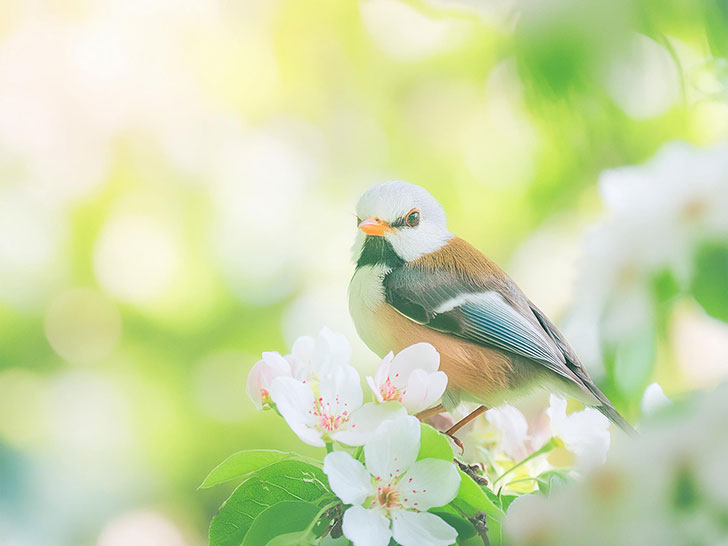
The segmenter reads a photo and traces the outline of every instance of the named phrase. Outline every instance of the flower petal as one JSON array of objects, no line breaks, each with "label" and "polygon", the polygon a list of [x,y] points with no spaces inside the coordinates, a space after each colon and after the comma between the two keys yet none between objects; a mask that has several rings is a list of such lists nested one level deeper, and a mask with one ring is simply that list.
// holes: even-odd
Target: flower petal
[{"label": "flower petal", "polygon": [[277,352],[262,352],[262,359],[270,369],[274,376],[290,375],[290,364],[286,359]]},{"label": "flower petal", "polygon": [[374,377],[375,384],[379,387],[385,382],[390,373],[391,363],[394,357],[394,353],[391,351],[383,357],[380,364]]},{"label": "flower petal", "polygon": [[414,463],[403,477],[398,486],[404,507],[424,511],[434,507],[444,506],[455,498],[460,484],[460,476],[454,464],[445,460],[433,459],[423,459]]},{"label": "flower petal", "polygon": [[672,404],[671,401],[665,394],[661,386],[656,381],[646,387],[640,404],[642,415],[648,415],[654,413]]},{"label": "flower petal", "polygon": [[315,344],[315,340],[309,336],[299,336],[293,344],[291,354],[296,359],[305,362],[310,362]]},{"label": "flower petal", "polygon": [[281,376],[291,376],[291,368],[287,360],[278,353],[272,352],[264,352],[262,355],[262,360],[258,361],[252,368],[248,376],[246,388],[247,392],[257,409],[262,409],[263,390],[267,392],[270,390],[270,385],[274,378]]},{"label": "flower petal", "polygon": [[364,445],[374,434],[378,427],[385,421],[407,416],[406,410],[396,403],[367,403],[356,411],[352,412],[348,421],[337,431],[331,434],[331,438],[347,445],[354,446]]},{"label": "flower petal", "polygon": [[255,406],[258,410],[262,409],[262,389],[269,390],[264,386],[267,382],[266,375],[268,369],[266,363],[262,360],[256,363],[251,369],[248,375],[246,389],[248,395]]},{"label": "flower petal", "polygon": [[359,505],[350,507],[344,514],[342,529],[345,536],[353,542],[354,546],[387,546],[392,535],[390,528],[390,521],[381,511],[366,509]]},{"label": "flower petal", "polygon": [[314,402],[314,394],[309,386],[289,377],[278,377],[272,382],[270,393],[272,399],[275,403],[278,410],[284,418],[289,426],[299,437],[304,442],[314,446],[321,447],[325,445],[321,437],[321,433],[313,428],[314,419],[311,413]]},{"label": "flower petal", "polygon": [[590,407],[566,416],[566,401],[562,398],[551,395],[551,405],[547,412],[551,420],[551,427],[554,435],[563,441],[566,448],[577,456],[577,465],[586,466],[596,463],[603,463],[606,459],[606,454],[610,444],[609,423],[608,419],[597,410]]},{"label": "flower petal", "polygon": [[362,504],[366,498],[374,493],[370,474],[362,464],[347,453],[342,451],[337,451],[328,454],[324,460],[323,469],[328,478],[329,485],[338,498],[346,504]]},{"label": "flower petal", "polygon": [[344,365],[335,369],[330,373],[320,377],[319,389],[325,411],[331,415],[350,414],[361,407],[363,399],[363,395],[359,373],[352,366]]},{"label": "flower petal", "polygon": [[392,361],[389,376],[392,383],[398,387],[403,387],[407,385],[410,375],[415,369],[420,369],[430,373],[439,370],[440,356],[436,349],[430,343],[418,343],[405,348],[399,352]]},{"label": "flower petal", "polygon": [[429,373],[420,369],[416,369],[410,374],[405,392],[402,398],[402,403],[408,411],[413,414],[417,413],[431,406],[441,398],[446,388],[448,380],[447,376],[443,371],[438,371]]},{"label": "flower petal", "polygon": [[404,415],[395,419],[386,421],[379,426],[373,436],[366,444],[364,448],[366,466],[369,472],[375,477],[388,480],[405,472],[415,462],[420,445],[420,423],[415,417]]},{"label": "flower petal", "polygon": [[338,367],[348,364],[351,354],[351,348],[346,337],[342,334],[336,333],[327,328],[323,328],[316,339],[311,358],[311,369],[313,374],[318,376],[327,374],[332,372]]},{"label": "flower petal", "polygon": [[558,429],[566,418],[566,408],[567,404],[565,399],[552,393],[550,396],[550,406],[546,411],[551,421],[551,425],[554,430]]},{"label": "flower petal", "polygon": [[515,407],[508,405],[486,411],[485,418],[501,432],[501,442],[503,450],[510,459],[518,461],[524,458],[529,454],[527,442],[528,438],[528,422],[522,413]]},{"label": "flower petal", "polygon": [[455,543],[457,536],[456,530],[436,515],[425,512],[414,512],[406,510],[398,510],[392,514],[392,530],[395,541],[402,546],[449,546]]},{"label": "flower petal", "polygon": [[378,402],[382,402],[384,401],[380,390],[373,377],[367,375],[366,380],[368,385],[375,396]]}]

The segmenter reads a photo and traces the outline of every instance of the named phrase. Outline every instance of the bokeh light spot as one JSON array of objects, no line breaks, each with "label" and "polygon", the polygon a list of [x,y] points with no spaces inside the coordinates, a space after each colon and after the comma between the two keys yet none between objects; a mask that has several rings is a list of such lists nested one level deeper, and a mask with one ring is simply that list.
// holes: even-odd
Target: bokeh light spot
[{"label": "bokeh light spot", "polygon": [[102,293],[91,289],[75,289],[61,294],[52,301],[45,316],[45,334],[51,346],[63,359],[73,364],[87,365],[99,363],[113,351],[121,337],[121,318],[113,303]]}]

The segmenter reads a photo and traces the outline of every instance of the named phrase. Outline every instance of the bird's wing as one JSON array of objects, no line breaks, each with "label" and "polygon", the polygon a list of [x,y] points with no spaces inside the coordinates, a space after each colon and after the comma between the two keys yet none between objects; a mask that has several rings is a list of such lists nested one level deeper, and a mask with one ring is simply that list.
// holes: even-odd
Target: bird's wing
[{"label": "bird's wing", "polygon": [[567,364],[567,360],[558,344],[544,328],[532,310],[527,299],[512,281],[494,264],[479,254],[474,259],[472,247],[457,239],[450,247],[438,252],[447,252],[448,256],[417,261],[395,269],[384,278],[385,300],[403,315],[419,323],[440,331],[451,334],[475,343],[509,352],[539,363],[577,384],[582,382]]},{"label": "bird's wing", "polygon": [[529,301],[529,305],[532,311],[543,328],[554,341],[565,358],[567,367],[576,375],[583,386],[599,401],[599,405],[596,406],[605,416],[629,434],[634,434],[635,430],[631,425],[613,406],[609,400],[602,392],[594,382],[584,368],[576,354],[563,335],[544,313]]}]

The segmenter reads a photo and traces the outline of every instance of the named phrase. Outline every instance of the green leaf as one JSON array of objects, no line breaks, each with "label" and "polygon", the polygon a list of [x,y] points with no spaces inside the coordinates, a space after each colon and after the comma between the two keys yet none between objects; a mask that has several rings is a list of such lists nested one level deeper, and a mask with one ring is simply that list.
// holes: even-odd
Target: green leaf
[{"label": "green leaf", "polygon": [[555,469],[541,473],[536,479],[539,490],[542,494],[548,496],[552,491],[568,482],[567,471]]},{"label": "green leaf", "polygon": [[311,544],[312,540],[306,538],[306,531],[318,514],[320,509],[316,504],[300,501],[283,501],[264,510],[256,517],[242,542],[242,546],[257,546],[266,545],[278,536],[298,532],[298,538],[289,536],[288,542],[283,543],[292,546],[296,545],[307,546]]},{"label": "green leaf", "polygon": [[262,468],[246,479],[222,505],[219,512],[212,520],[209,531],[210,546],[240,546],[254,521],[261,512],[273,505],[287,501],[299,501],[318,503],[329,497],[333,498],[322,470],[310,464],[292,460],[283,460]]},{"label": "green leaf", "polygon": [[329,535],[322,540],[321,543],[322,546],[352,546],[352,544],[346,537],[342,536],[338,538],[334,538]]},{"label": "green leaf", "polygon": [[275,537],[268,542],[267,542],[265,546],[311,546],[316,544],[309,538],[307,538],[305,531],[298,531],[296,532],[283,534]]},{"label": "green leaf", "polygon": [[699,249],[696,258],[695,270],[691,285],[693,296],[708,314],[715,318],[728,322],[728,247],[715,244],[706,244]]},{"label": "green leaf", "polygon": [[477,483],[469,476],[459,469],[458,470],[461,480],[457,496],[453,502],[455,506],[464,511],[467,515],[472,516],[477,511],[483,512],[490,518],[501,521],[504,516],[504,512],[494,503]]},{"label": "green leaf", "polygon": [[489,540],[491,546],[502,546],[503,542],[503,538],[502,527],[501,521],[497,521],[493,519],[489,519],[487,523],[488,527],[488,531],[487,533]]},{"label": "green leaf", "polygon": [[519,495],[504,494],[500,494],[500,499],[501,507],[505,513],[512,503]]},{"label": "green leaf", "polygon": [[476,530],[472,523],[468,519],[464,517],[455,509],[450,506],[441,507],[432,509],[428,511],[436,515],[442,519],[456,530],[458,534],[458,543],[471,537],[476,535]]},{"label": "green leaf", "polygon": [[628,338],[620,340],[616,348],[614,367],[614,379],[618,388],[626,397],[631,398],[636,396],[643,392],[652,374],[656,351],[656,334],[654,325],[650,324],[632,333]]},{"label": "green leaf", "polygon": [[453,461],[453,450],[447,437],[429,425],[421,423],[421,444],[417,459],[432,458],[445,460],[449,461]]},{"label": "green leaf", "polygon": [[259,449],[261,450],[249,450],[236,453],[226,459],[211,471],[199,487],[199,489],[208,488],[213,486],[233,479],[246,477],[255,471],[280,461],[289,459],[300,460],[315,464],[315,461],[304,457],[294,453]]},{"label": "green leaf", "polygon": [[334,538],[329,535],[322,540],[321,543],[322,546],[352,546],[352,544],[346,537],[342,536],[338,538]]}]

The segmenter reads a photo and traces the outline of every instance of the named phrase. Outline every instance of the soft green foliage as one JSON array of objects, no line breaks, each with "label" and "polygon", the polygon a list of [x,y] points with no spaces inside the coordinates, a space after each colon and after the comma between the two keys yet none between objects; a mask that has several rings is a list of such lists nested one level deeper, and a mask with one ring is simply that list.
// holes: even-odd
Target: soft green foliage
[{"label": "soft green foliage", "polygon": [[723,244],[707,244],[700,248],[696,260],[696,269],[692,281],[692,290],[695,298],[710,315],[721,320],[728,322],[728,247]]},{"label": "soft green foliage", "polygon": [[[288,460],[275,463],[259,470],[249,477],[239,486],[221,507],[219,513],[211,520],[209,536],[211,546],[240,546],[248,532],[262,526],[255,523],[261,516],[266,523],[274,512],[266,511],[279,503],[293,501],[312,504],[322,503],[331,498],[323,472],[315,466],[298,461]],[[301,528],[297,527],[300,519],[295,520],[294,527],[280,526],[283,533],[304,529],[310,522],[310,518]],[[299,514],[309,514],[308,507],[299,507]],[[257,534],[265,531],[258,529]]]},{"label": "soft green foliage", "polygon": [[496,506],[481,487],[469,476],[459,469],[461,480],[460,488],[454,503],[457,507],[470,516],[474,516],[479,511],[484,513],[496,521],[500,521],[504,514],[502,510]]},{"label": "soft green foliage", "polygon": [[[342,508],[340,502],[328,488],[325,477],[318,466],[300,460],[295,454],[264,450],[253,450],[236,453],[224,461],[211,472],[201,486],[206,488],[236,478],[244,477],[243,481],[223,504],[210,524],[209,537],[211,546],[258,546],[313,546],[326,543],[323,539],[340,520]],[[430,510],[458,530],[458,546],[473,546],[484,543],[475,521],[483,521],[482,532],[487,529],[490,544],[497,546],[502,543],[501,524],[509,497],[493,493],[460,469],[460,487],[455,498],[449,505]],[[421,446],[417,459],[431,458],[452,461],[453,455],[448,438],[428,425],[421,424]]]},{"label": "soft green foliage", "polygon": [[293,459],[300,460],[315,464],[321,464],[313,459],[301,456],[295,453],[288,453],[271,450],[251,450],[249,451],[244,451],[233,454],[213,469],[200,486],[200,488],[206,488],[237,478],[243,478],[258,470],[269,466],[280,461]]},{"label": "soft green foliage", "polygon": [[453,450],[447,437],[439,432],[429,425],[421,423],[421,444],[417,459],[433,458],[451,461],[453,457]]},{"label": "soft green foliage", "polygon": [[[307,530],[309,526],[319,513],[319,507],[315,504],[299,501],[285,501],[273,505],[266,509],[258,515],[245,536],[241,546],[255,546],[272,542],[278,544],[296,545],[310,544],[313,538],[307,539]],[[284,538],[279,538],[282,534]]]}]

